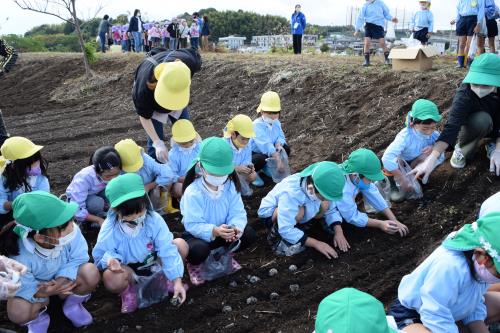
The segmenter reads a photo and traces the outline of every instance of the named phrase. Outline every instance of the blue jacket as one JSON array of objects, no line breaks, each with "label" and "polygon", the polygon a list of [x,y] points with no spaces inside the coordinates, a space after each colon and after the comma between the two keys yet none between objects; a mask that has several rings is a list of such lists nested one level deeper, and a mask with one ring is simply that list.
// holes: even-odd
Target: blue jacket
[{"label": "blue jacket", "polygon": [[111,209],[99,232],[98,238],[92,253],[95,262],[98,268],[102,270],[107,268],[107,262],[112,258],[116,259],[125,264],[143,263],[147,257],[156,252],[161,261],[162,267],[165,274],[169,280],[173,280],[177,278],[182,278],[184,271],[184,265],[177,248],[172,242],[173,236],[164,220],[155,212],[148,212],[143,228],[136,237],[130,237],[121,230],[116,214]]},{"label": "blue jacket", "polygon": [[192,150],[188,152],[182,150],[182,149],[179,145],[174,143],[171,148],[169,152],[169,160],[168,162],[173,173],[176,175],[177,179],[185,176],[187,172],[189,167],[194,159],[198,156],[200,148],[200,144],[196,141]]},{"label": "blue jacket", "polygon": [[467,262],[462,252],[447,249],[441,245],[411,273],[403,277],[398,289],[398,298],[403,306],[417,311],[424,326],[434,333],[459,333],[455,322],[462,321],[466,325],[474,321],[482,321],[486,319],[486,308],[484,297],[489,285],[474,279]]},{"label": "blue jacket", "polygon": [[240,149],[235,146],[232,142],[232,138],[226,138],[226,140],[229,144],[231,147],[233,151],[233,162],[234,166],[247,166],[252,163],[252,141],[250,140],[249,142],[244,148]]},{"label": "blue jacket", "polygon": [[256,137],[251,140],[253,152],[256,153],[260,153],[269,156],[276,152],[275,144],[280,143],[284,146],[286,143],[285,136],[280,123],[278,119],[271,125],[268,124],[260,117],[254,120],[254,129]]},{"label": "blue jacket", "polygon": [[240,193],[237,192],[233,182],[228,180],[220,191],[219,196],[215,198],[211,196],[203,183],[202,178],[198,178],[191,184],[187,188],[180,202],[180,209],[183,216],[182,222],[186,231],[195,237],[210,243],[214,239],[212,233],[214,226],[219,226],[223,224],[236,226],[239,230],[243,231],[247,224],[247,216]]},{"label": "blue jacket", "polygon": [[457,4],[457,14],[456,21],[459,21],[460,17],[467,16],[473,16],[477,15],[477,22],[482,23],[485,18],[485,0],[459,0]]},{"label": "blue jacket", "polygon": [[[300,223],[301,224],[309,222],[319,213],[321,202],[316,200],[312,200],[307,194],[305,186],[299,174],[295,174],[286,178],[275,186],[262,200],[258,212],[259,218],[267,218],[272,216],[276,208],[278,208],[278,232],[283,239],[290,244],[304,243],[307,237],[303,231],[296,227],[296,217],[300,207],[304,207],[304,216]],[[334,222],[342,220],[338,212],[334,203],[330,202],[329,208],[325,214],[325,220],[328,225],[332,225]]]},{"label": "blue jacket", "polygon": [[169,164],[162,164],[157,162],[152,158],[148,155],[143,152],[141,153],[144,163],[141,169],[136,172],[142,178],[144,185],[152,182],[156,182],[158,186],[166,187],[171,184],[177,181],[178,177],[174,173],[171,168]]},{"label": "blue jacket", "polygon": [[[26,190],[23,186],[13,191],[11,191],[5,187],[5,178],[2,176],[0,179],[0,214],[6,214],[9,212],[4,209],[4,203],[7,201],[13,202],[16,197],[26,192]],[[27,181],[29,182],[33,191],[41,191],[50,192],[50,186],[47,177],[42,175],[38,176],[30,176]]]},{"label": "blue jacket", "polygon": [[500,11],[499,7],[495,4],[495,0],[485,0],[485,11],[486,19],[489,20],[497,19],[498,17],[498,12]]},{"label": "blue jacket", "polygon": [[428,28],[428,32],[432,33],[433,31],[434,33],[434,18],[432,12],[429,10],[420,10],[415,13],[412,20],[411,26],[411,30],[418,31],[422,30],[424,28]]},{"label": "blue jacket", "polygon": [[305,15],[301,12],[298,13],[294,12],[291,17],[291,30],[292,34],[303,35],[306,27],[306,19]]},{"label": "blue jacket", "polygon": [[385,28],[385,21],[391,21],[393,18],[386,4],[381,0],[375,0],[373,3],[365,2],[358,16],[356,23],[356,31],[361,30],[365,23],[369,23],[377,25]]}]

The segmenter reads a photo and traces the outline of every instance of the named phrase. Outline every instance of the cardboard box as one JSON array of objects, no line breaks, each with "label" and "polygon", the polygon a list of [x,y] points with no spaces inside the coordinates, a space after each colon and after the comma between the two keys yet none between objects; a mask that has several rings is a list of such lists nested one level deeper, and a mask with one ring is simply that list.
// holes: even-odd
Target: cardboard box
[{"label": "cardboard box", "polygon": [[418,71],[426,71],[432,69],[433,63],[433,58],[438,55],[439,55],[439,51],[435,47],[431,46],[420,46],[416,47],[401,49],[392,49],[390,53],[389,57],[392,61],[392,69],[396,71],[407,71],[411,72]]}]

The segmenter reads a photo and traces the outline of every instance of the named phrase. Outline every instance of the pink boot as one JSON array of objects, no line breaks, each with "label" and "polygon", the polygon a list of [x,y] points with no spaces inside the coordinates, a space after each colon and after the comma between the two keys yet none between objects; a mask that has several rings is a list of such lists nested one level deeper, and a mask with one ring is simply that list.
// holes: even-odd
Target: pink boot
[{"label": "pink boot", "polygon": [[28,333],[46,333],[50,324],[50,319],[49,315],[45,313],[45,310],[40,313],[39,313],[38,317],[24,325],[28,327]]},{"label": "pink boot", "polygon": [[63,311],[65,315],[72,323],[76,327],[80,327],[90,325],[93,321],[92,315],[85,309],[82,303],[87,301],[90,297],[90,294],[81,296],[73,294],[68,296],[65,301],[63,307]]},{"label": "pink boot", "polygon": [[126,289],[121,293],[121,298],[122,302],[121,311],[123,313],[131,313],[137,310],[138,306],[137,301],[137,296],[135,288],[133,284],[134,283],[130,283]]}]

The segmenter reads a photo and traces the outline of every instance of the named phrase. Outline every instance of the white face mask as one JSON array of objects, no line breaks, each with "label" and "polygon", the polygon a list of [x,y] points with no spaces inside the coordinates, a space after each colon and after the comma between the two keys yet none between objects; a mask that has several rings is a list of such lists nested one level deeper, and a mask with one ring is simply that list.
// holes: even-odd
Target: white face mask
[{"label": "white face mask", "polygon": [[306,193],[309,199],[313,201],[317,201],[317,202],[321,201],[317,196],[314,187],[312,185],[308,185],[307,188]]},{"label": "white face mask", "polygon": [[193,144],[193,145],[189,147],[185,147],[179,146],[180,151],[185,154],[188,154],[194,150],[195,144]]},{"label": "white face mask", "polygon": [[213,190],[209,185],[205,179],[206,178],[202,178],[202,181],[204,185],[204,187],[207,191],[209,196],[213,199],[218,199],[222,194],[222,186],[217,187],[217,190]]},{"label": "white face mask", "polygon": [[270,124],[268,125],[272,125],[275,121],[275,120],[271,118],[266,116],[262,116],[263,119],[265,123]]},{"label": "white face mask", "polygon": [[218,176],[210,175],[205,173],[204,176],[204,180],[209,184],[216,187],[220,187],[227,181],[228,177],[228,175],[222,176]]},{"label": "white face mask", "polygon": [[[145,213],[145,214],[132,221],[129,221],[125,222],[125,220],[121,219],[119,221],[119,225],[121,230],[127,235],[133,238],[134,237],[138,236],[144,225],[144,222],[146,218],[147,213]],[[129,223],[129,222],[133,222],[134,223]]]},{"label": "white face mask", "polygon": [[432,136],[432,134],[430,135],[425,134],[416,129],[414,131],[417,137],[421,139],[426,140],[430,139]]},{"label": "white face mask", "polygon": [[73,229],[70,233],[63,237],[59,238],[59,246],[63,247],[64,246],[71,243],[75,238],[77,234],[77,232],[76,228],[78,228],[78,227],[73,221]]},{"label": "white face mask", "polygon": [[500,283],[500,279],[493,275],[488,269],[488,268],[483,265],[481,265],[477,262],[475,258],[473,258],[473,259],[475,270],[479,279],[483,282],[489,284],[493,284]]},{"label": "white face mask", "polygon": [[62,248],[62,246],[58,245],[51,249],[49,249],[42,247],[36,242],[34,242],[35,248],[34,253],[38,255],[40,257],[44,259],[56,259],[60,256]]},{"label": "white face mask", "polygon": [[420,6],[421,10],[427,10],[427,4],[421,4]]},{"label": "white face mask", "polygon": [[492,86],[481,86],[471,85],[471,89],[479,98],[483,98],[487,96],[492,93],[494,93],[497,89],[496,87]]}]

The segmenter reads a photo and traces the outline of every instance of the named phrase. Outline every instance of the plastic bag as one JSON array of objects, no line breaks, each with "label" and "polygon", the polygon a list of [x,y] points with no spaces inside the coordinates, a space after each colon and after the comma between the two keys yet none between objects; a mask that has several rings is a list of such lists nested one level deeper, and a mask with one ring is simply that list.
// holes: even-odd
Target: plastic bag
[{"label": "plastic bag", "polygon": [[[419,182],[414,177],[414,176],[408,174],[412,171],[412,169],[409,164],[405,161],[401,159],[399,159],[399,170],[403,175],[409,184],[413,187],[414,191],[410,193],[407,192],[405,197],[410,200],[415,199],[419,199],[423,197],[423,194],[421,186]],[[398,190],[404,192],[399,183],[396,180],[396,184],[398,188]]]},{"label": "plastic bag", "polygon": [[208,257],[202,265],[201,274],[201,278],[206,281],[211,281],[223,276],[225,276],[233,273],[242,268],[233,258],[233,254],[230,250],[223,246],[215,249],[211,251]]},{"label": "plastic bag", "polygon": [[402,38],[401,40],[406,47],[408,48],[412,48],[419,47],[421,46],[421,42],[418,40],[414,39],[414,34],[412,33],[409,38]]},{"label": "plastic bag", "polygon": [[155,211],[161,215],[163,215],[167,206],[167,200],[168,198],[167,193],[162,193],[158,187],[155,187],[154,189],[150,191],[148,195],[152,206],[154,211]]},{"label": "plastic bag", "polygon": [[470,59],[474,59],[475,56],[477,51],[477,36],[475,33],[474,35],[471,42],[468,54],[468,58]]},{"label": "plastic bag", "polygon": [[[381,181],[377,181],[374,183],[377,188],[384,199],[387,203],[389,208],[391,207],[390,196],[391,187],[390,189],[390,183],[387,177],[386,177]],[[367,213],[376,213],[377,211],[365,200],[364,201],[365,212]]]},{"label": "plastic bag", "polygon": [[275,249],[275,253],[278,255],[283,256],[292,256],[299,253],[303,252],[305,250],[305,246],[303,246],[300,242],[295,244],[290,245],[286,244],[284,240],[281,240],[277,245]]},{"label": "plastic bag", "polygon": [[140,308],[144,308],[162,301],[168,297],[168,280],[163,271],[160,264],[157,263],[150,267],[150,271],[154,273],[149,276],[139,276],[134,273],[134,279],[136,283],[136,290],[138,306]]},{"label": "plastic bag", "polygon": [[281,182],[282,180],[290,175],[290,170],[288,158],[286,151],[283,149],[281,149],[280,154],[281,164],[281,168],[278,168],[278,163],[275,158],[271,157],[266,159],[266,166],[274,182],[277,183]]},{"label": "plastic bag", "polygon": [[392,22],[388,22],[386,36],[385,34],[385,39],[388,40],[395,40],[396,38],[395,28],[395,24]]},{"label": "plastic bag", "polygon": [[253,195],[253,191],[250,186],[249,182],[247,181],[246,176],[239,173],[238,172],[238,177],[240,181],[241,187],[241,195],[244,196],[251,196]]}]

